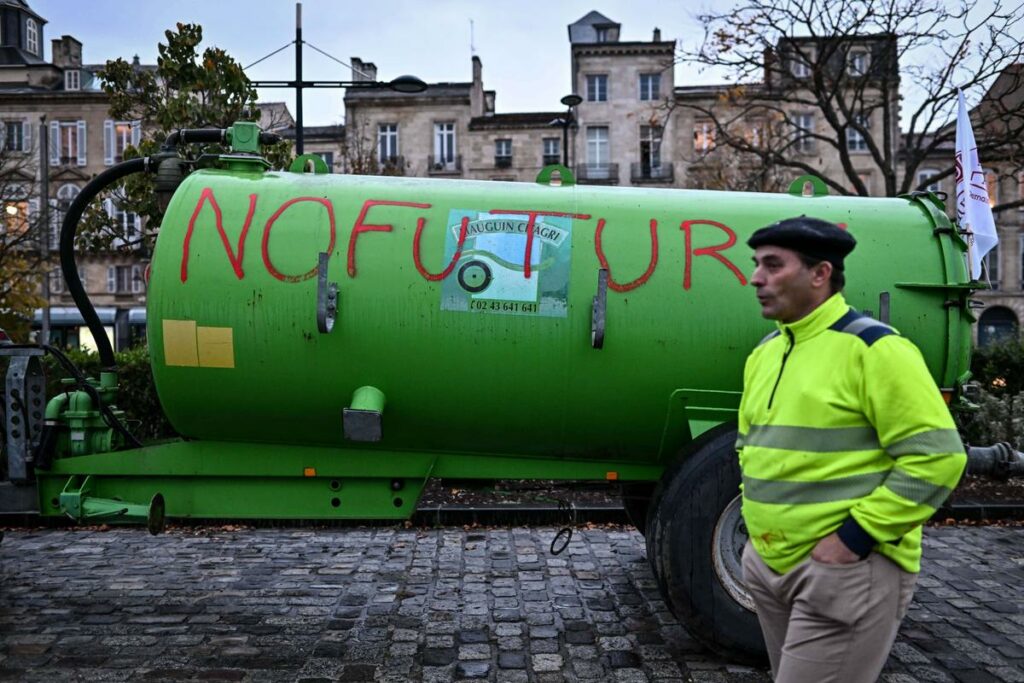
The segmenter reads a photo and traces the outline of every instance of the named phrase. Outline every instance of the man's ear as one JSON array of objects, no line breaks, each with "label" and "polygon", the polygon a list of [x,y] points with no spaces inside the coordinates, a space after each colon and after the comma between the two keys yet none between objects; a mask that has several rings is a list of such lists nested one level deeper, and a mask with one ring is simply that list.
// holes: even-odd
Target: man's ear
[{"label": "man's ear", "polygon": [[812,268],[812,277],[811,282],[813,287],[817,288],[829,285],[834,266],[829,261],[821,261]]}]

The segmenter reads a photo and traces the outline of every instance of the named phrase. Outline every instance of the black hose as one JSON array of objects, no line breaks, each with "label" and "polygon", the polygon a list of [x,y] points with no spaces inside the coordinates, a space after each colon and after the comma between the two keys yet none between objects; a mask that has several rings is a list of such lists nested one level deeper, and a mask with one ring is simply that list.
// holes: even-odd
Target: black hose
[{"label": "black hose", "polygon": [[78,272],[74,252],[74,242],[78,224],[85,210],[91,201],[107,187],[125,176],[148,170],[149,158],[138,158],[122,162],[104,171],[86,185],[71,203],[61,227],[59,246],[61,269],[71,295],[88,328],[92,333],[98,350],[102,369],[113,370],[116,366],[113,350],[100,320],[82,285]]},{"label": "black hose", "polygon": [[225,141],[226,130],[218,128],[206,128],[202,129],[180,129],[169,134],[165,140],[161,149],[162,152],[167,153],[174,152],[179,144],[196,143],[218,144]]},{"label": "black hose", "polygon": [[[222,144],[227,142],[227,130],[216,128],[204,128],[202,129],[180,129],[169,134],[166,138],[161,148],[161,153],[171,153],[175,152],[179,144],[197,143],[216,144]],[[275,144],[282,139],[280,135],[268,132],[260,132],[259,143],[265,145]]]}]

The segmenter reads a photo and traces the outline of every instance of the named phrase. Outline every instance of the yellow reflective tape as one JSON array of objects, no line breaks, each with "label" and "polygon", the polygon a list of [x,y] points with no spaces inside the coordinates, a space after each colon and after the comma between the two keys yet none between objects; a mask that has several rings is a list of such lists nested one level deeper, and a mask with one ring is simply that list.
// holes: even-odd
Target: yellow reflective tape
[{"label": "yellow reflective tape", "polygon": [[904,455],[933,454],[951,454],[964,452],[964,448],[957,429],[935,429],[923,431],[885,447],[886,452],[893,457],[899,457]]},{"label": "yellow reflective tape", "polygon": [[162,323],[164,352],[164,361],[167,366],[197,367],[199,363],[197,344],[196,322],[184,320],[170,320],[164,319]]},{"label": "yellow reflective tape", "polygon": [[233,344],[233,330],[229,327],[197,327],[198,353],[198,365],[207,368],[235,368]]},{"label": "yellow reflective tape", "polygon": [[890,471],[881,471],[845,477],[812,481],[770,480],[754,478],[747,476],[743,476],[743,494],[746,499],[761,503],[793,505],[827,503],[861,498],[866,496],[885,481]]},{"label": "yellow reflective tape", "polygon": [[744,442],[744,446],[796,451],[823,453],[878,450],[880,445],[875,429],[869,425],[863,426],[822,428],[772,425],[752,425]]},{"label": "yellow reflective tape", "polygon": [[916,503],[938,509],[953,491],[948,487],[915,477],[900,469],[894,469],[885,482],[885,487],[900,496]]}]

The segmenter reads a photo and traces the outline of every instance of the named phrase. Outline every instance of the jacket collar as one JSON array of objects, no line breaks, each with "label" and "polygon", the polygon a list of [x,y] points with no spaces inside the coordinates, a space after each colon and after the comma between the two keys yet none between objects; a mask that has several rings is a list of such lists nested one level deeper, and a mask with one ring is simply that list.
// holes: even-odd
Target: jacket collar
[{"label": "jacket collar", "polygon": [[794,341],[802,341],[813,337],[827,329],[848,312],[849,307],[841,293],[836,293],[807,315],[799,320],[789,324],[777,322],[777,326],[782,333],[791,336]]}]

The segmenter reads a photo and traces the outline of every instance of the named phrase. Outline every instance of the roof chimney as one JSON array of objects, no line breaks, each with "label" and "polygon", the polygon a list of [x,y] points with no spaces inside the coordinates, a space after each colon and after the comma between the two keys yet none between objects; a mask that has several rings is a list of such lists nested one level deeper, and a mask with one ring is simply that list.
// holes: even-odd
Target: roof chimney
[{"label": "roof chimney", "polygon": [[70,35],[65,35],[58,39],[51,40],[52,58],[54,66],[64,69],[77,69],[82,67],[82,43]]},{"label": "roof chimney", "polygon": [[476,117],[484,115],[485,107],[484,94],[482,80],[482,62],[478,56],[472,55],[472,85],[470,94],[471,116]]},{"label": "roof chimney", "polygon": [[351,80],[356,82],[369,81],[377,81],[377,68],[375,64],[370,62],[364,62],[358,57],[350,57],[351,69]]},{"label": "roof chimney", "polygon": [[661,42],[661,33],[660,28],[656,27],[653,30],[653,39],[652,37],[653,42]]}]

